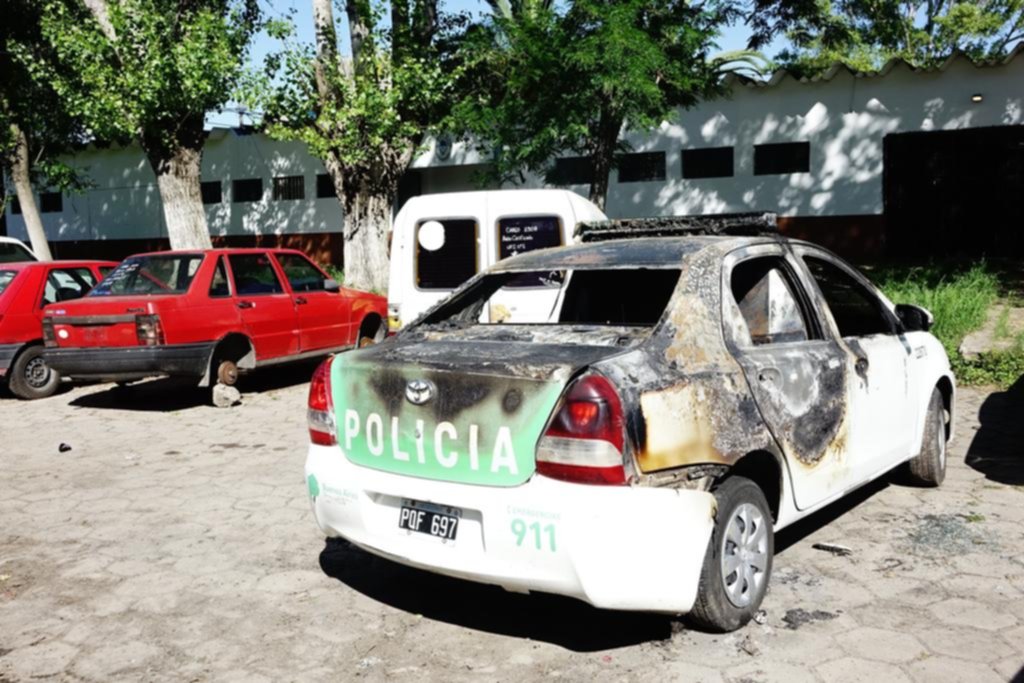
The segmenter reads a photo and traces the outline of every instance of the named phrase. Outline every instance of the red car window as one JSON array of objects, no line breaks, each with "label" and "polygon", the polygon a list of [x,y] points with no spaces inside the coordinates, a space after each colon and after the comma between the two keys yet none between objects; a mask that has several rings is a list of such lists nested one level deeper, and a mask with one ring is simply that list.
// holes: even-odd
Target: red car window
[{"label": "red car window", "polygon": [[229,256],[236,294],[242,296],[283,293],[284,289],[274,270],[268,255],[264,254],[234,254]]}]

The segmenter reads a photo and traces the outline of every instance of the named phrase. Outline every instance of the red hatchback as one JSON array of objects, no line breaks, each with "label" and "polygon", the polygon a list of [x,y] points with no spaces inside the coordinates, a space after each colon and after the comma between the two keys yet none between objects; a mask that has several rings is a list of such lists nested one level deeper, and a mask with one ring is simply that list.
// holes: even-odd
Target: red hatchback
[{"label": "red hatchback", "polygon": [[42,357],[43,349],[42,319],[44,306],[56,302],[64,302],[82,297],[109,272],[117,266],[117,262],[99,261],[58,261],[40,262],[0,263],[0,381],[6,381],[10,390],[17,396],[28,399],[51,396],[59,385],[60,376],[48,367]]},{"label": "red hatchback", "polygon": [[329,353],[381,340],[386,332],[386,298],[341,287],[298,250],[216,249],[201,251],[156,252],[128,257],[81,301],[47,306],[44,321],[47,363],[68,377],[128,381],[153,376],[194,377],[201,386],[234,384],[240,371]]}]

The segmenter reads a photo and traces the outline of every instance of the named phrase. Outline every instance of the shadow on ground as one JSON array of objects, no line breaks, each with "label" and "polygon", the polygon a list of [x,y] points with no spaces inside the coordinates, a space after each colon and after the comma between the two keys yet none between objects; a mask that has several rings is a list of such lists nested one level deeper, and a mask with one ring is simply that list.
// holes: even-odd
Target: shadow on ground
[{"label": "shadow on ground", "polygon": [[980,426],[968,449],[965,461],[968,466],[985,475],[987,479],[1008,485],[1024,485],[1024,408],[1024,376],[1003,392],[994,392],[986,398],[979,411]]},{"label": "shadow on ground", "polygon": [[370,598],[410,613],[421,614],[426,618],[486,632],[546,642],[579,652],[591,652],[671,639],[674,619],[661,615],[600,610],[573,599],[544,594],[514,594],[497,587],[450,578],[411,568],[373,556],[341,540],[329,539],[319,557],[321,568],[327,574]]},{"label": "shadow on ground", "polygon": [[[110,384],[104,385],[105,389],[80,396],[71,401],[70,406],[150,412],[170,412],[202,406],[213,408],[211,401],[211,389],[197,387],[195,380],[180,378],[163,378],[142,381],[125,386]],[[308,383],[320,360],[314,359],[256,370],[240,378],[237,387],[242,395],[242,403],[232,409],[244,410],[246,396]]]},{"label": "shadow on ground", "polygon": [[[579,652],[591,652],[668,640],[682,625],[678,619],[663,615],[600,610],[573,599],[539,593],[527,595],[511,593],[500,588],[447,577],[408,567],[374,556],[340,539],[328,539],[319,558],[323,572],[372,599],[402,610],[435,620],[492,633],[546,642]],[[776,538],[776,555],[849,512],[890,485],[888,476],[867,485],[820,511],[780,532]]]}]

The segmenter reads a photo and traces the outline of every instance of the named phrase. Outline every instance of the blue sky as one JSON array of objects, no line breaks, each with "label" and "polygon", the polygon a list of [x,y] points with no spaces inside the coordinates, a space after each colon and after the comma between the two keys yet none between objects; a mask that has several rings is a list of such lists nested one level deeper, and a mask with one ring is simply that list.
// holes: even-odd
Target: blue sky
[{"label": "blue sky", "polygon": [[[293,18],[297,29],[296,39],[301,42],[311,43],[313,39],[312,5],[311,0],[260,0],[260,7],[268,18]],[[750,32],[744,24],[727,27],[719,41],[719,50],[727,51],[745,48]],[[482,0],[442,0],[442,10],[450,12],[467,12],[478,14],[488,12],[488,5]],[[280,44],[261,33],[255,39],[249,61],[254,65],[260,65],[267,54],[278,49]],[[226,111],[221,114],[208,115],[208,120],[230,124],[237,123],[237,113]],[[763,51],[769,57],[774,57],[781,48],[781,41],[776,40]]]}]

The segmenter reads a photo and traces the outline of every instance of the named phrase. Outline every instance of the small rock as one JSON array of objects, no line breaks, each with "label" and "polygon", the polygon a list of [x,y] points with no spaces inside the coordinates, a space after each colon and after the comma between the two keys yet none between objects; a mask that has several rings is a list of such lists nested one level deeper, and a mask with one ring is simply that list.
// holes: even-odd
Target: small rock
[{"label": "small rock", "polygon": [[848,556],[853,554],[852,549],[846,546],[835,543],[826,543],[822,542],[813,544],[812,548],[829,552],[837,556]]},{"label": "small rock", "polygon": [[760,652],[760,648],[750,635],[746,635],[739,644],[740,650],[751,656],[757,656]]},{"label": "small rock", "polygon": [[212,393],[212,399],[213,403],[216,407],[223,408],[231,407],[241,402],[241,393],[234,387],[218,383],[214,387]]},{"label": "small rock", "polygon": [[69,444],[62,442],[61,444],[60,442],[58,449],[60,453],[64,453],[68,452],[72,450],[72,448]]},{"label": "small rock", "polygon": [[767,615],[766,611],[762,609],[756,612],[753,617],[753,621],[761,626],[767,622]]}]

